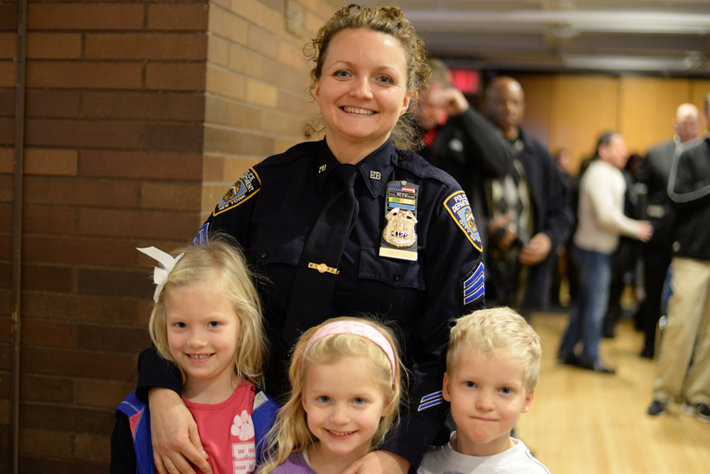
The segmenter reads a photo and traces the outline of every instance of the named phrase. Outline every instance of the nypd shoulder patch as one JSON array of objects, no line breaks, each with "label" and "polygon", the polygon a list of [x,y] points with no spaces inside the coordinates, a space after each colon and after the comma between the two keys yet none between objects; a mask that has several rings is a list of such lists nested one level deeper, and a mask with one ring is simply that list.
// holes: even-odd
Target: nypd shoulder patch
[{"label": "nypd shoulder patch", "polygon": [[477,228],[473,214],[466,195],[463,191],[458,191],[448,197],[444,202],[444,206],[459,228],[464,232],[471,243],[477,250],[482,251],[482,246],[479,232]]},{"label": "nypd shoulder patch", "polygon": [[238,206],[259,192],[261,185],[260,178],[254,169],[250,168],[233,184],[225,195],[217,205],[213,213],[215,216]]}]

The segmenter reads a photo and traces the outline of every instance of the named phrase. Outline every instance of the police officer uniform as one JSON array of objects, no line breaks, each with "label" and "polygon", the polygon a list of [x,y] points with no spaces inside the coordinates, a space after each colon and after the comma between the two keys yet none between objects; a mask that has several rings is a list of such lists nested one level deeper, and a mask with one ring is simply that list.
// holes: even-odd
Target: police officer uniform
[{"label": "police officer uniform", "polygon": [[[347,236],[337,268],[317,268],[320,261],[302,262],[301,256],[321,211],[339,186],[333,183],[333,171],[341,165],[323,141],[302,143],[281,154],[270,157],[245,172],[219,203],[196,237],[196,242],[205,241],[214,231],[230,234],[242,245],[253,270],[266,277],[258,280],[271,355],[266,371],[266,392],[279,397],[288,390],[286,373],[289,351],[299,333],[329,317],[347,315],[369,315],[394,323],[404,355],[402,360],[410,371],[409,411],[404,411],[393,436],[388,436],[383,447],[402,456],[416,466],[428,446],[442,435],[443,403],[441,389],[450,324],[455,318],[484,306],[483,268],[480,239],[465,194],[451,177],[416,154],[396,149],[389,140],[358,163],[355,190],[358,211],[352,230]],[[298,266],[312,263],[312,272],[324,272],[324,278],[336,278],[328,314],[310,314],[309,299],[292,294]],[[414,245],[398,249],[394,237],[408,232],[386,233],[386,213],[401,196],[415,216]],[[179,392],[181,382],[162,373],[155,351],[144,351],[139,362],[139,387],[145,391],[149,386],[167,386]],[[294,311],[306,317],[298,321],[286,321]],[[321,285],[313,285],[311,298],[318,299]],[[287,326],[297,330],[289,334]],[[440,442],[449,439],[446,432]]]}]

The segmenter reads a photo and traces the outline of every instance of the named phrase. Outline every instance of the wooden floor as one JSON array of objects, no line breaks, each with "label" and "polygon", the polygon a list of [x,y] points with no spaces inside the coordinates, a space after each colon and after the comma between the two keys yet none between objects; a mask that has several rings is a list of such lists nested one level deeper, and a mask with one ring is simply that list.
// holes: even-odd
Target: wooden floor
[{"label": "wooden floor", "polygon": [[710,473],[710,423],[703,423],[672,405],[667,416],[657,418],[646,415],[645,410],[650,402],[654,367],[653,361],[638,357],[642,342],[642,335],[634,330],[632,321],[622,320],[618,325],[616,338],[603,340],[601,348],[602,356],[606,364],[617,369],[615,377],[562,365],[556,362],[556,351],[568,317],[563,313],[539,313],[534,316],[533,325],[541,337],[543,346],[543,358],[540,378],[531,410],[519,418],[515,433],[553,473]]}]

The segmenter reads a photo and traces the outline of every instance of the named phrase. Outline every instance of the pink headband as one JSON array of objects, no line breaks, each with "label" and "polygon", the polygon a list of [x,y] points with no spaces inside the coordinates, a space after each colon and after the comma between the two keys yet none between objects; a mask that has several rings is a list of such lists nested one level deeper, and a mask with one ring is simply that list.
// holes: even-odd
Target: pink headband
[{"label": "pink headband", "polygon": [[380,347],[387,357],[390,363],[393,379],[396,373],[396,367],[395,354],[392,346],[387,338],[379,331],[372,326],[363,322],[350,320],[341,320],[329,323],[321,327],[311,336],[304,350],[304,355],[318,341],[330,335],[345,334],[350,334],[360,336],[366,338]]}]

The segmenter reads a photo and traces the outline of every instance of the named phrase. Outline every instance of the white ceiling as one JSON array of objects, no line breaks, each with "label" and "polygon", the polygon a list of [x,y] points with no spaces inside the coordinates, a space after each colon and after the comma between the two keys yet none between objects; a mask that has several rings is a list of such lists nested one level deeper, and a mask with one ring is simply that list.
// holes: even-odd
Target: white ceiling
[{"label": "white ceiling", "polygon": [[[602,72],[617,74],[640,73],[658,75],[694,77],[710,77],[710,0],[392,0],[405,11],[405,16],[412,22],[434,56],[446,59],[449,64],[496,70],[571,71]],[[388,3],[380,1],[363,3],[377,4]]]}]

